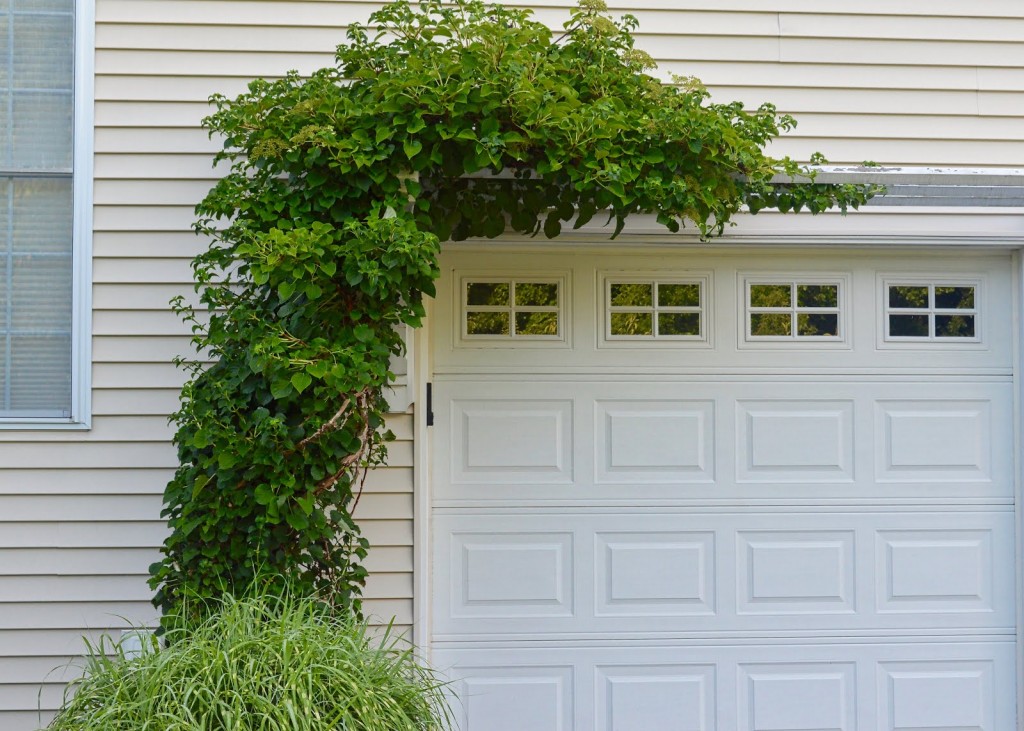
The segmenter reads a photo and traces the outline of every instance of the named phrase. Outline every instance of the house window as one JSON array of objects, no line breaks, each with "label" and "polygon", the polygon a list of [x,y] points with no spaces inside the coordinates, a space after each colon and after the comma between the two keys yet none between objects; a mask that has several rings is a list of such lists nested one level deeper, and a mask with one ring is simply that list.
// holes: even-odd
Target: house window
[{"label": "house window", "polygon": [[936,281],[885,281],[885,338],[889,341],[978,342],[980,338],[979,325],[979,286],[977,282],[959,281],[938,282]]},{"label": "house window", "polygon": [[748,278],[745,282],[746,339],[751,342],[762,341],[841,341],[844,337],[842,300],[844,296],[843,280],[815,279]]},{"label": "house window", "polygon": [[74,243],[76,150],[74,145],[76,117],[76,9],[74,0],[0,0],[0,143],[0,423],[33,421],[67,423],[85,417],[79,401],[83,387],[73,370],[82,346],[74,336],[75,297],[82,294],[76,278],[76,254]]},{"label": "house window", "polygon": [[605,281],[605,338],[610,341],[707,341],[706,309],[706,278],[688,279],[660,279],[607,277]]},{"label": "house window", "polygon": [[491,340],[559,340],[563,338],[563,280],[559,278],[533,277],[521,278],[494,278],[465,278],[462,284],[463,338]]}]

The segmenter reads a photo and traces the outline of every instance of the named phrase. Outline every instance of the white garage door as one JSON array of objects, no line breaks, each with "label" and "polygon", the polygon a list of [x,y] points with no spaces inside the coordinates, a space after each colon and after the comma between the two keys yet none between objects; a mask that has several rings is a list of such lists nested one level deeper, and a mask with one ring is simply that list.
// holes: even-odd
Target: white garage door
[{"label": "white garage door", "polygon": [[463,731],[788,731],[1007,730],[1016,725],[1012,297],[1009,255],[669,251],[623,255],[587,250],[513,253],[492,248],[446,254],[434,325],[431,645],[435,664],[451,669]]}]

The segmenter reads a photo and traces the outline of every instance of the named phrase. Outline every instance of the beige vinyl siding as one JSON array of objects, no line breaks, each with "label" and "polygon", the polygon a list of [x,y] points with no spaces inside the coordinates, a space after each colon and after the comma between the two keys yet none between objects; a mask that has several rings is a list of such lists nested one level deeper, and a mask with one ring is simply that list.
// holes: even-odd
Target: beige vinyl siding
[{"label": "beige vinyl siding", "polygon": [[[0,728],[11,731],[36,728],[39,687],[45,712],[60,702],[62,674],[48,672],[81,651],[81,637],[120,631],[125,621],[153,622],[145,573],[163,537],[159,496],[176,463],[165,414],[174,409],[182,375],[168,360],[188,348],[187,328],[167,310],[170,296],[190,294],[188,261],[203,245],[191,234],[192,208],[217,177],[209,158],[218,147],[199,126],[210,93],[238,94],[254,76],[277,76],[292,68],[306,73],[328,62],[348,23],[364,20],[379,3],[287,0],[96,0],[94,312],[93,427],[87,432],[0,431]],[[613,13],[632,12],[641,20],[638,44],[661,61],[661,72],[702,77],[718,100],[738,98],[752,105],[771,100],[802,123],[773,150],[802,159],[821,148],[836,164],[870,159],[889,164],[1019,166],[1024,154],[1019,132],[1024,105],[1024,5],[1017,0],[964,3],[960,0],[865,0],[857,4],[799,0],[617,0]],[[400,440],[392,446],[390,466],[371,475],[357,513],[371,542],[366,610],[406,626],[413,618],[413,481],[412,416],[403,413],[390,421]],[[540,18],[557,28],[571,5],[563,0],[536,0]]]}]

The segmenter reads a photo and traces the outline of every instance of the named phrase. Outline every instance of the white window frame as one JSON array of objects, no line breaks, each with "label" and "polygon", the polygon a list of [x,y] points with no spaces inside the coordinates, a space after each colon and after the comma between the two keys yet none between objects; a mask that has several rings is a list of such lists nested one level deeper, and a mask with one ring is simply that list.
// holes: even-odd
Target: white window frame
[{"label": "white window frame", "polygon": [[[851,333],[852,329],[850,308],[851,276],[845,272],[762,272],[738,272],[738,347],[742,349],[848,349],[852,347]],[[750,334],[750,317],[752,313],[767,311],[790,315],[793,328],[790,336],[754,336]],[[760,284],[790,285],[792,294],[791,306],[787,308],[752,308],[750,302],[750,286]],[[834,285],[838,287],[837,308],[802,308],[797,305],[795,289],[800,285]],[[799,314],[813,314],[818,313],[837,314],[838,336],[801,336],[797,334],[796,322]]]},{"label": "white window frame", "polygon": [[71,400],[69,417],[38,417],[18,416],[0,417],[0,430],[82,430],[91,428],[91,365],[92,264],[94,93],[95,0],[76,0],[74,8],[74,103],[72,193],[73,197],[72,228]]},{"label": "white window frame", "polygon": [[[599,347],[618,348],[712,348],[712,273],[705,271],[675,271],[598,271],[598,290],[601,294],[598,303]],[[649,312],[652,316],[652,326],[655,333],[657,329],[657,314],[664,312],[698,312],[700,317],[700,335],[612,335],[611,330],[611,315],[614,311],[635,312]],[[696,284],[700,287],[700,305],[695,308],[660,307],[657,303],[657,285]],[[611,288],[612,284],[652,284],[654,301],[650,307],[633,307],[611,308]]]},{"label": "white window frame", "polygon": [[[984,318],[985,276],[969,273],[962,276],[952,272],[937,272],[931,275],[888,273],[879,274],[878,281],[879,320],[878,325],[878,343],[881,348],[928,349],[975,349],[987,347],[984,336]],[[889,286],[927,286],[929,290],[929,305],[926,309],[915,310],[898,308],[891,310],[889,302]],[[973,337],[935,337],[934,332],[934,319],[936,315],[959,314],[974,315],[975,321],[975,333]],[[934,307],[934,288],[944,286],[974,287],[974,307],[969,310],[950,310]],[[927,316],[929,321],[929,336],[891,336],[889,332],[889,314],[921,314]]]},{"label": "white window frame", "polygon": [[[561,348],[570,347],[571,304],[570,277],[568,272],[522,271],[494,273],[482,272],[457,272],[453,280],[458,283],[452,299],[454,307],[455,343],[459,348]],[[552,283],[558,285],[558,303],[556,307],[515,306],[513,283]],[[558,321],[558,336],[515,335],[514,320],[516,312],[540,312],[556,312]],[[469,306],[467,299],[467,285],[473,283],[510,284],[510,302],[509,306]],[[492,334],[469,335],[467,325],[467,315],[470,310],[477,312],[509,312],[510,331],[508,335]]]}]

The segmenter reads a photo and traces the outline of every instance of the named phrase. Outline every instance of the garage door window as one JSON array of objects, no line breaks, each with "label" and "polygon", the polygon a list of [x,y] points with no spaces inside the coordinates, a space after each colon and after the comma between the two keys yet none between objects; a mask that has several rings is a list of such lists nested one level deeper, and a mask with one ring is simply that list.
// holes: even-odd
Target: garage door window
[{"label": "garage door window", "polygon": [[827,341],[840,342],[844,339],[843,310],[842,304],[844,292],[843,280],[807,279],[748,278],[745,282],[745,334],[747,343],[789,341]]},{"label": "garage door window", "polygon": [[706,280],[701,278],[660,280],[641,278],[610,278],[605,278],[605,338],[610,341],[660,340],[706,342]]},{"label": "garage door window", "polygon": [[885,283],[886,341],[979,342],[979,333],[978,286],[977,282],[936,282],[905,281]]},{"label": "garage door window", "polygon": [[463,338],[469,340],[563,340],[562,310],[563,284],[562,279],[536,278],[474,278],[463,280]]}]

